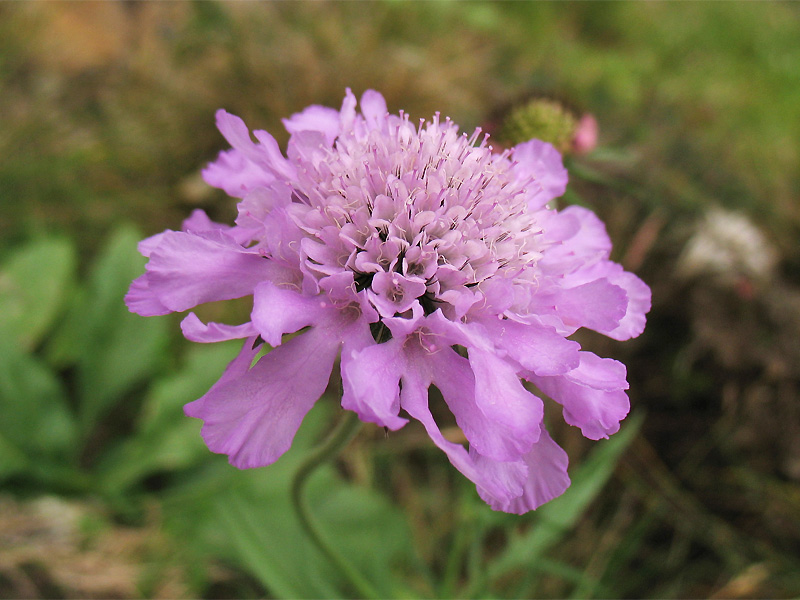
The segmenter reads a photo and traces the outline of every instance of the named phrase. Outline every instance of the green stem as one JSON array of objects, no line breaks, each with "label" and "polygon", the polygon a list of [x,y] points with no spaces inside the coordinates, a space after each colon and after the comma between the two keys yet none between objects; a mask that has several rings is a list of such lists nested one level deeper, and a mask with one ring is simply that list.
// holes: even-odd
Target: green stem
[{"label": "green stem", "polygon": [[361,598],[378,599],[382,597],[372,585],[323,537],[310,512],[307,500],[303,494],[303,489],[314,470],[327,461],[333,458],[346,447],[360,428],[361,423],[354,412],[347,410],[327,439],[309,453],[298,468],[292,481],[291,492],[294,510],[303,529],[318,549],[351,583]]}]

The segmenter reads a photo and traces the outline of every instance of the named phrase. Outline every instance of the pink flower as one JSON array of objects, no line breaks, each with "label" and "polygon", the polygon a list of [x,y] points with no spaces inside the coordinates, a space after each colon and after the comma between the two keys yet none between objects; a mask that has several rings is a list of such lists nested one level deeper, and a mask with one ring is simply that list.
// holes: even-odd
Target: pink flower
[{"label": "pink flower", "polygon": [[[250,296],[254,299],[250,322],[241,325],[205,324],[190,312],[181,325],[186,338],[200,343],[246,337],[242,351],[207,394],[186,406],[186,414],[204,420],[202,435],[211,451],[227,454],[235,467],[248,468],[271,464],[288,449],[303,418],[324,391],[337,356],[341,356],[342,406],[366,421],[395,431],[416,418],[455,467],[476,484],[479,493],[494,509],[522,514],[561,494],[568,487],[567,456],[543,428],[543,402],[520,383],[523,377],[562,404],[565,420],[594,440],[615,433],[629,409],[625,366],[584,351],[568,337],[583,326],[622,341],[642,333],[651,293],[644,283],[608,259],[611,245],[602,223],[589,210],[573,206],[558,212],[547,204],[565,191],[567,175],[555,148],[535,139],[497,155],[478,132],[459,135],[455,124],[438,116],[414,125],[406,114],[389,115],[382,95],[367,90],[356,112],[356,99],[348,89],[341,111],[313,105],[283,122],[291,135],[285,157],[267,131],[254,131],[255,143],[242,120],[220,109],[217,126],[232,146],[204,171],[206,181],[241,199],[235,226],[218,225],[196,210],[179,232],[166,231],[141,242],[140,251],[149,258],[145,273],[134,282],[125,300],[132,311],[145,316],[187,310],[201,303]],[[427,389],[435,384],[469,443],[469,449],[445,439],[431,413]],[[274,348],[252,365],[263,340]]]}]

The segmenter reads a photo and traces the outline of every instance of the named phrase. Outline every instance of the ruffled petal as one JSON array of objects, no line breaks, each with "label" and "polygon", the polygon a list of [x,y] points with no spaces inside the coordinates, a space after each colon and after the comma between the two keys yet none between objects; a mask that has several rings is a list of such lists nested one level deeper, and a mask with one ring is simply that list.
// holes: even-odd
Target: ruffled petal
[{"label": "ruffled petal", "polygon": [[483,454],[499,460],[512,460],[529,451],[530,447],[538,440],[544,413],[543,402],[523,387],[515,370],[509,363],[490,352],[471,348],[469,352],[469,363],[475,377],[475,400],[478,407],[488,419],[506,429],[508,437],[512,441],[513,453],[501,452],[487,452],[476,446],[477,450]]},{"label": "ruffled petal", "polygon": [[497,346],[507,352],[508,356],[520,364],[523,368],[542,376],[551,376],[565,373],[577,367],[580,361],[579,356],[580,345],[576,342],[568,340],[553,328],[533,323],[521,323],[505,319],[501,320],[488,318],[481,322],[494,339]]},{"label": "ruffled petal", "polygon": [[192,312],[187,315],[182,321],[180,325],[183,334],[185,338],[193,342],[208,343],[251,337],[257,335],[257,331],[251,322],[235,326],[212,322],[205,324]]},{"label": "ruffled petal", "polygon": [[603,278],[570,288],[560,290],[556,298],[556,312],[565,325],[577,328],[584,327],[603,333],[616,329],[627,312],[627,295],[624,289]]},{"label": "ruffled petal", "polygon": [[284,334],[293,333],[307,326],[317,324],[327,316],[339,312],[324,296],[307,296],[292,289],[279,287],[267,280],[257,285],[254,290],[253,309],[251,315],[253,324],[262,337],[272,346],[280,346]]},{"label": "ruffled petal", "polygon": [[152,252],[147,267],[147,287],[164,307],[172,311],[183,311],[202,303],[237,298],[251,294],[257,283],[274,277],[276,265],[239,245],[222,231],[210,231],[200,235],[173,231],[163,234],[159,244]]},{"label": "ruffled petal", "polygon": [[473,367],[468,360],[460,356],[450,348],[446,347],[428,355],[425,359],[431,370],[433,382],[441,392],[457,423],[472,447],[483,456],[502,461],[512,461],[520,458],[538,437],[538,427],[542,417],[541,402],[524,390],[515,376],[518,389],[508,377],[508,369],[501,369],[501,375],[494,375],[488,372],[498,364],[485,357],[476,359],[477,373],[473,372]]},{"label": "ruffled petal", "polygon": [[651,290],[645,283],[634,274],[623,271],[620,266],[618,273],[610,277],[611,282],[627,291],[628,300],[627,311],[617,327],[604,333],[613,339],[623,341],[639,336],[644,330],[646,323],[646,315],[651,307]]},{"label": "ruffled petal", "polygon": [[[238,379],[245,375],[252,365],[253,361],[262,348],[256,336],[246,339],[239,353],[227,366],[220,379],[216,382],[212,388],[223,385]],[[189,403],[184,406],[184,413],[188,416],[202,419],[204,399],[208,394],[199,399]]]},{"label": "ruffled petal", "polygon": [[274,175],[256,163],[248,159],[244,153],[235,149],[220,152],[215,161],[209,163],[200,173],[207,184],[223,190],[231,197],[242,198],[253,189],[265,186],[275,180]]},{"label": "ruffled petal", "polygon": [[579,367],[563,376],[549,377],[537,377],[530,374],[524,375],[545,393],[563,406],[563,415],[566,422],[580,428],[584,436],[590,439],[606,438],[619,430],[620,423],[628,414],[630,406],[628,397],[624,390],[628,388],[624,365],[611,359],[600,358],[591,353],[581,351],[581,363]]},{"label": "ruffled petal", "polygon": [[261,130],[257,130],[252,133],[260,143],[256,145],[251,139],[249,130],[242,119],[221,109],[216,112],[217,127],[234,149],[238,150],[246,159],[275,176],[282,179],[293,179],[295,174],[292,166],[282,155],[276,140],[268,132]]},{"label": "ruffled petal", "polygon": [[131,312],[144,316],[157,316],[169,314],[173,311],[164,306],[150,289],[148,273],[145,273],[133,281],[124,299],[126,305]]},{"label": "ruffled petal", "polygon": [[635,275],[625,271],[621,265],[608,261],[602,261],[563,277],[566,286],[575,286],[589,282],[606,281],[625,292],[626,300],[624,304],[624,313],[615,325],[611,319],[607,324],[597,323],[591,328],[612,338],[622,341],[638,336],[645,329],[645,316],[651,307],[651,289]]},{"label": "ruffled petal", "polygon": [[474,483],[498,502],[509,502],[523,493],[523,485],[527,477],[527,468],[523,461],[499,463],[490,459],[476,460],[476,453],[468,453],[463,446],[449,441],[444,438],[429,409],[427,388],[430,384],[430,377],[426,375],[424,369],[410,368],[402,376],[401,405],[407,413],[422,424],[435,445],[444,451],[453,466]]},{"label": "ruffled petal", "polygon": [[290,118],[281,120],[285,128],[291,135],[304,131],[314,131],[323,134],[327,146],[332,146],[335,139],[339,134],[339,112],[331,108],[317,105],[313,105],[306,108],[301,112],[293,114]]},{"label": "ruffled petal", "polygon": [[342,407],[357,413],[362,421],[375,423],[394,431],[406,425],[407,420],[398,416],[400,408],[400,391],[398,383],[406,367],[402,347],[402,341],[396,338],[386,343],[369,345],[361,350],[342,353],[342,372],[343,386]]},{"label": "ruffled petal", "polygon": [[330,339],[322,330],[312,329],[266,354],[251,368],[242,374],[242,368],[249,355],[245,353],[237,359],[238,363],[204,397],[184,407],[186,414],[203,420],[202,435],[211,452],[228,454],[230,463],[239,468],[251,468],[271,464],[289,448],[303,418],[326,389],[333,364],[339,349],[339,341]]},{"label": "ruffled petal", "polygon": [[528,205],[531,210],[539,210],[552,200],[564,194],[568,178],[568,173],[564,167],[560,153],[549,143],[535,139],[515,146],[513,150],[513,157],[516,163],[518,177],[523,180],[533,180],[528,187]]},{"label": "ruffled petal", "polygon": [[577,206],[570,206],[561,211],[549,213],[545,221],[544,232],[545,241],[554,245],[545,250],[538,266],[545,271],[560,275],[570,273],[580,268],[585,268],[599,261],[608,259],[612,246],[604,224],[596,215],[587,209]]},{"label": "ruffled petal", "polygon": [[564,493],[570,484],[570,479],[567,473],[568,459],[566,452],[555,443],[543,427],[538,441],[524,457],[524,462],[528,469],[528,474],[522,494],[509,500],[499,498],[488,490],[479,487],[478,491],[480,495],[493,509],[516,514],[523,514],[540,506]]},{"label": "ruffled petal", "polygon": [[384,97],[379,92],[370,89],[365,91],[362,95],[360,102],[361,111],[368,125],[372,128],[379,129],[382,122],[385,122],[388,111]]}]

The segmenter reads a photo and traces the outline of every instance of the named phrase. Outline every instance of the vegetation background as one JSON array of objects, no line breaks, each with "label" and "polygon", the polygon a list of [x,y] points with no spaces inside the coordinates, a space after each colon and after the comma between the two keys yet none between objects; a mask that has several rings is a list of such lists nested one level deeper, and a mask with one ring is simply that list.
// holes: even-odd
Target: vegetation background
[{"label": "vegetation background", "polygon": [[[624,345],[586,335],[582,343],[628,364],[633,412],[617,436],[592,444],[553,420],[554,435],[570,452],[574,485],[565,496],[524,518],[492,513],[416,427],[389,436],[367,426],[337,462],[315,474],[309,493],[316,515],[354,564],[386,597],[795,597],[800,595],[800,122],[800,3],[689,3],[357,2],[227,3],[209,2],[38,2],[0,4],[0,563],[0,597],[343,597],[355,592],[304,539],[289,508],[288,481],[302,454],[335,420],[335,391],[312,412],[289,455],[272,467],[241,473],[207,452],[198,435],[199,423],[182,416],[181,405],[203,394],[236,351],[236,345],[193,346],[180,339],[175,316],[143,319],[127,313],[120,298],[144,264],[134,249],[137,239],[178,225],[197,206],[221,221],[233,218],[233,202],[201,182],[198,171],[226,145],[214,127],[214,111],[221,106],[285,141],[280,119],[312,103],[339,106],[345,88],[381,90],[391,110],[424,117],[441,110],[465,128],[492,125],[505,109],[531,97],[553,98],[599,121],[600,146],[588,155],[567,157],[572,179],[565,201],[586,204],[603,217],[615,246],[614,256],[652,285],[654,303],[645,335]],[[225,321],[248,309],[234,303],[205,314]]]}]

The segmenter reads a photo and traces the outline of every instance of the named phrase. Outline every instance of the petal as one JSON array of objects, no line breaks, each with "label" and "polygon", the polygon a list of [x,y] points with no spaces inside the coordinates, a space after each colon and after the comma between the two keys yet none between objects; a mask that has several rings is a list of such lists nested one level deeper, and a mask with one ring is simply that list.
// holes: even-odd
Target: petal
[{"label": "petal", "polygon": [[493,509],[516,514],[523,514],[540,506],[564,493],[571,483],[567,473],[568,459],[566,452],[555,443],[543,427],[539,440],[525,456],[524,461],[528,468],[528,475],[524,487],[523,494],[513,499],[504,501],[491,494],[488,490],[478,489],[480,495]]},{"label": "petal", "polygon": [[507,319],[500,320],[491,318],[480,321],[494,339],[496,344],[508,353],[508,356],[520,364],[524,368],[542,376],[563,374],[578,366],[580,345],[576,342],[568,340],[553,328],[533,323],[521,323]]},{"label": "petal", "polygon": [[446,347],[425,356],[431,371],[433,382],[441,392],[456,421],[472,447],[483,456],[502,461],[512,461],[520,458],[538,437],[538,427],[542,417],[541,401],[532,396],[528,397],[515,375],[518,388],[507,378],[508,371],[504,370],[501,376],[495,377],[486,372],[496,363],[478,359],[478,371],[474,374],[471,362]]},{"label": "petal", "polygon": [[133,281],[124,299],[126,305],[131,312],[144,316],[156,316],[169,314],[173,311],[164,306],[152,291],[150,290],[148,274],[145,273]]},{"label": "petal", "polygon": [[257,332],[251,322],[240,325],[234,326],[211,322],[205,324],[192,312],[187,315],[180,324],[184,337],[190,341],[204,343],[224,341],[232,339],[237,339],[256,336]]},{"label": "petal", "polygon": [[379,92],[370,89],[365,91],[362,95],[360,102],[361,111],[364,116],[367,123],[371,128],[379,128],[381,122],[385,121],[386,116],[388,112],[386,103],[384,98]]},{"label": "petal", "polygon": [[273,173],[247,158],[244,153],[236,149],[232,149],[220,152],[216,160],[208,164],[201,172],[204,181],[211,186],[224,190],[230,197],[243,198],[249,191],[267,185],[275,179]]},{"label": "petal", "polygon": [[[240,352],[228,365],[219,380],[212,386],[212,390],[218,387],[240,378],[246,374],[252,365],[253,360],[263,347],[259,344],[256,336],[246,339]],[[184,413],[188,416],[202,419],[204,399],[207,395],[184,406]]]},{"label": "petal", "polygon": [[165,231],[151,236],[142,240],[137,244],[137,248],[140,254],[141,254],[145,257],[149,258],[153,250],[158,246],[162,239],[166,234],[171,233],[170,229]]},{"label": "petal", "polygon": [[498,502],[508,502],[523,493],[523,484],[527,476],[527,469],[522,461],[499,464],[487,458],[476,463],[475,456],[467,452],[465,448],[444,438],[429,409],[427,389],[431,380],[425,373],[424,357],[420,357],[402,376],[401,404],[408,414],[423,424],[432,441],[445,452],[453,466]]},{"label": "petal", "polygon": [[181,230],[190,233],[199,233],[214,230],[229,230],[230,226],[212,221],[204,210],[200,209],[194,209],[189,217],[182,222]]},{"label": "petal", "polygon": [[335,139],[339,134],[339,112],[332,108],[317,105],[313,105],[306,108],[299,113],[295,113],[288,119],[283,119],[282,121],[285,128],[289,133],[293,135],[302,131],[315,131],[323,134],[327,145],[332,146]]},{"label": "petal", "polygon": [[362,421],[375,423],[393,430],[397,430],[406,424],[407,420],[398,416],[400,406],[399,387],[398,383],[406,367],[402,348],[404,340],[395,338],[386,343],[369,345],[361,350],[342,353],[342,374],[344,391],[342,399],[342,407],[357,413]]},{"label": "petal", "polygon": [[621,265],[606,260],[596,263],[587,268],[579,270],[564,277],[565,284],[571,287],[586,282],[604,280],[624,291],[626,296],[625,311],[617,324],[609,323],[604,326],[591,327],[597,331],[615,339],[622,341],[638,336],[645,329],[645,316],[651,307],[651,295],[650,288],[634,274],[625,271]]},{"label": "petal", "polygon": [[570,288],[560,290],[555,300],[557,313],[566,326],[584,327],[598,331],[602,333],[615,329],[626,314],[627,308],[627,295],[624,289],[611,283],[608,279],[603,278]]},{"label": "petal", "polygon": [[609,279],[626,291],[628,298],[627,312],[615,329],[602,333],[616,340],[621,341],[637,337],[644,331],[646,320],[645,316],[651,308],[651,290],[645,283],[634,274],[622,271]]},{"label": "petal", "polygon": [[251,139],[249,130],[242,119],[221,109],[216,112],[217,127],[232,147],[242,153],[245,158],[275,176],[282,179],[291,179],[295,176],[294,169],[283,156],[277,143],[273,137],[265,131],[256,129],[253,133],[261,144],[255,144]]},{"label": "petal", "polygon": [[253,310],[251,314],[252,322],[256,329],[271,346],[279,346],[282,340],[282,336],[287,333],[293,333],[307,326],[319,323],[328,315],[339,311],[327,301],[324,296],[308,296],[290,288],[278,287],[268,280],[257,285],[254,291]]},{"label": "petal", "polygon": [[546,249],[538,265],[544,270],[561,275],[593,264],[599,261],[608,259],[612,246],[604,224],[592,211],[578,206],[570,206],[561,211],[549,213],[545,221],[544,230],[545,239],[555,245]]},{"label": "petal", "polygon": [[248,355],[238,358],[239,364],[228,373],[201,399],[184,407],[186,414],[203,420],[202,436],[211,451],[228,455],[231,464],[240,468],[251,468],[271,464],[289,448],[303,418],[326,389],[333,364],[339,349],[339,343],[329,338],[324,331],[312,329],[264,355],[255,366],[241,374],[241,369]]},{"label": "petal", "polygon": [[346,88],[346,94],[339,112],[339,131],[342,133],[350,132],[353,128],[355,122],[357,101],[350,88]]},{"label": "petal", "polygon": [[165,307],[173,311],[183,311],[205,302],[237,298],[251,294],[256,284],[266,279],[270,279],[276,268],[270,261],[242,247],[222,231],[209,231],[200,235],[181,232],[166,232],[158,245],[152,252],[147,267],[147,281],[149,289]]},{"label": "petal", "polygon": [[590,439],[606,438],[619,430],[621,420],[627,416],[630,408],[628,397],[624,390],[628,387],[624,374],[624,365],[610,359],[602,359],[590,353],[581,352],[581,365],[566,375],[553,377],[538,377],[531,375],[526,377],[545,393],[563,406],[563,415],[566,422],[580,428],[584,436]]},{"label": "petal", "polygon": [[469,363],[475,377],[475,396],[476,404],[487,418],[507,429],[507,436],[513,449],[512,454],[505,450],[494,452],[485,451],[476,445],[477,450],[482,454],[500,460],[512,460],[529,451],[531,447],[538,439],[544,415],[544,407],[542,401],[523,387],[514,367],[491,352],[469,348]]},{"label": "petal", "polygon": [[530,209],[537,210],[543,207],[550,201],[564,194],[567,185],[568,175],[563,165],[560,153],[549,143],[534,139],[514,147],[513,156],[518,176],[522,181],[533,180],[528,187],[528,204]]}]

